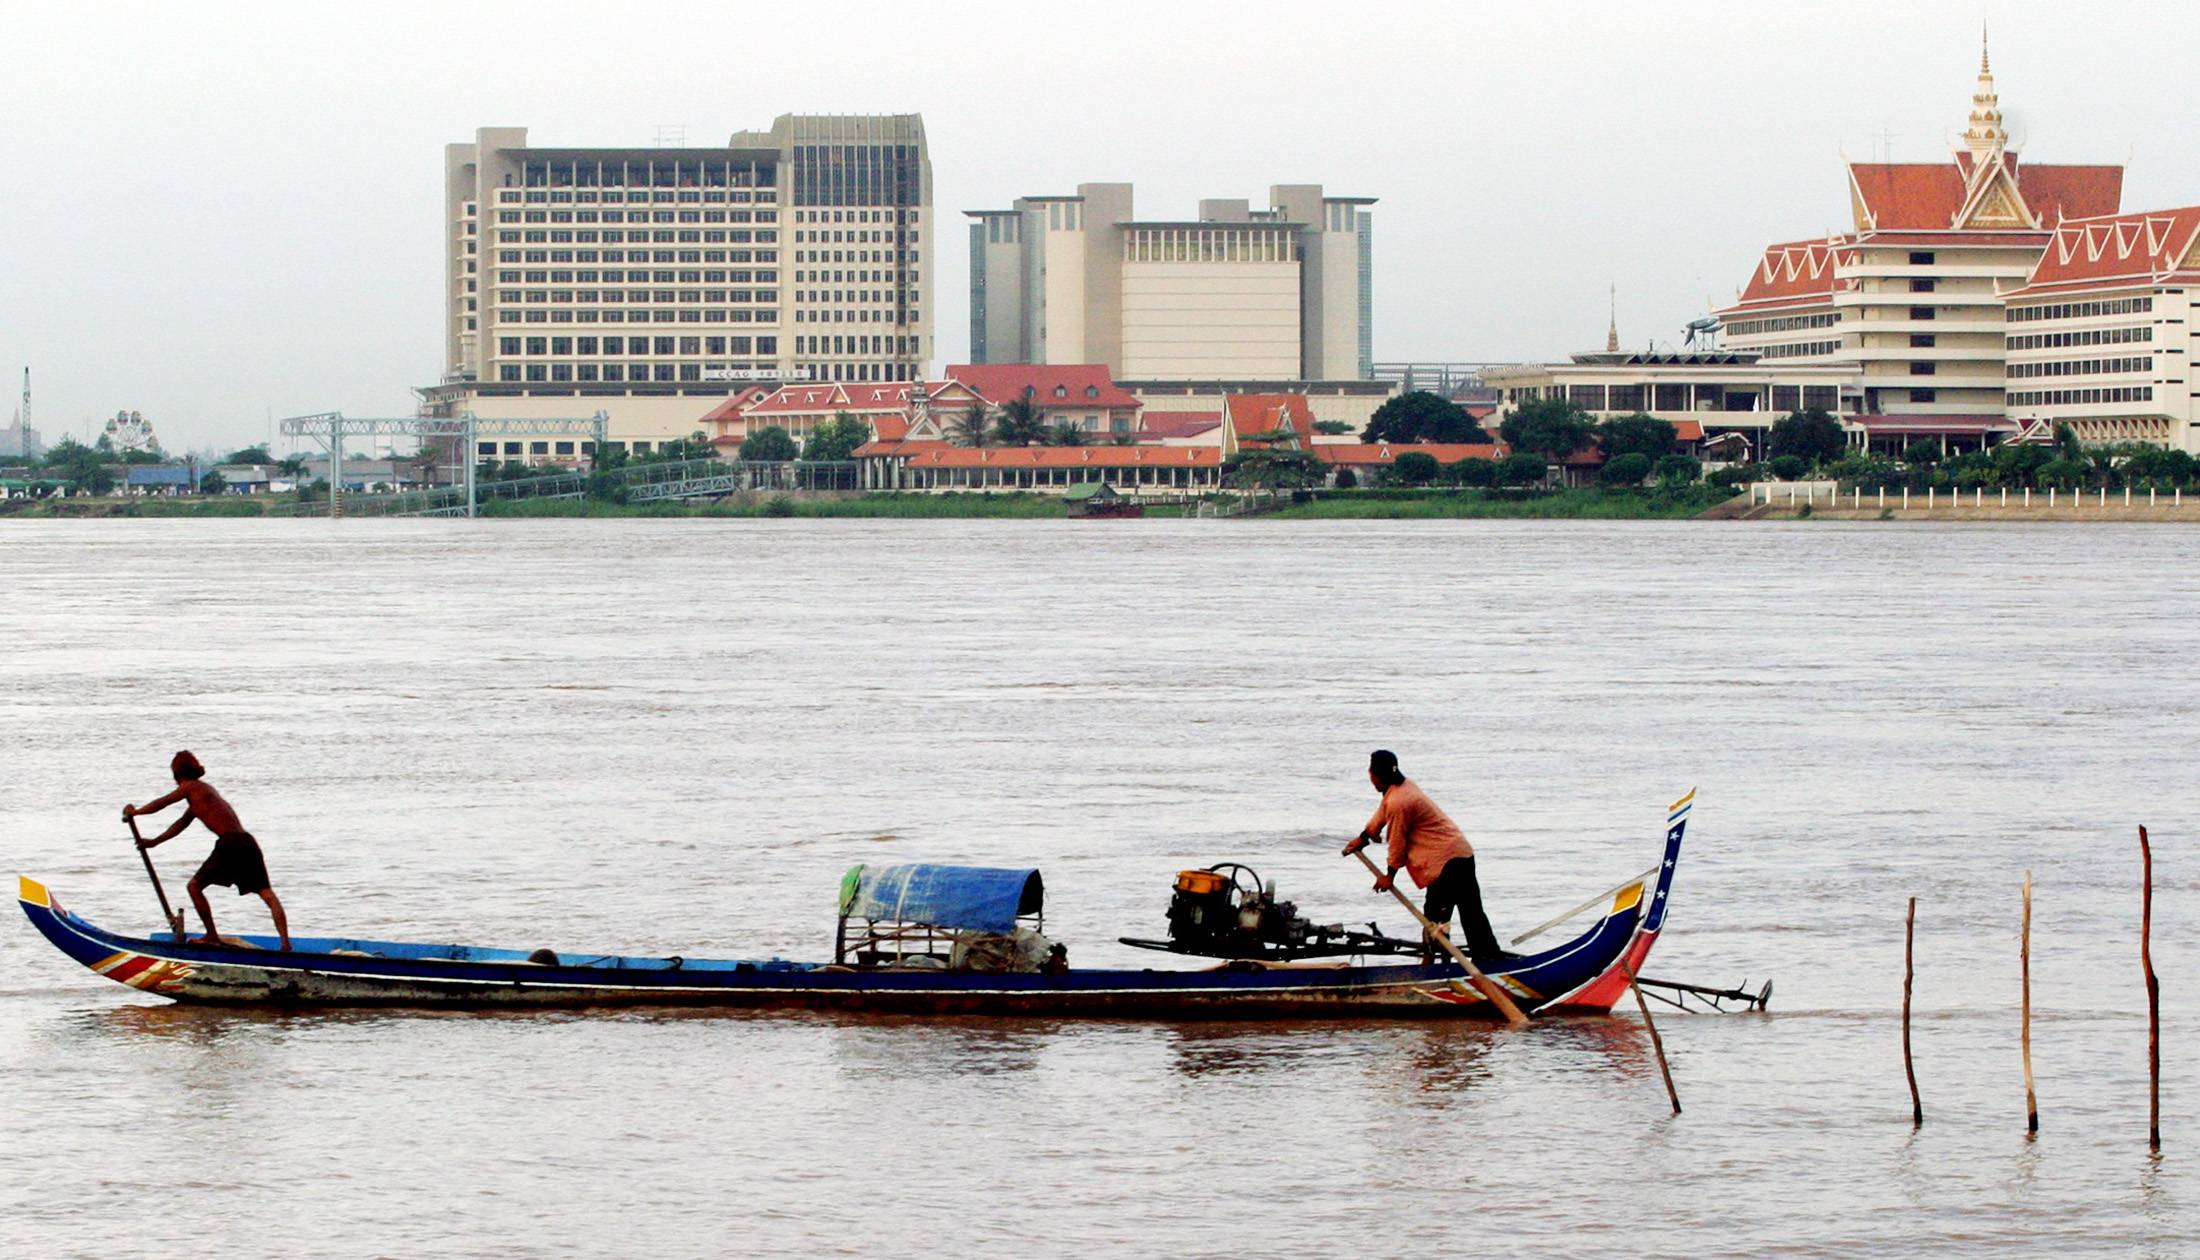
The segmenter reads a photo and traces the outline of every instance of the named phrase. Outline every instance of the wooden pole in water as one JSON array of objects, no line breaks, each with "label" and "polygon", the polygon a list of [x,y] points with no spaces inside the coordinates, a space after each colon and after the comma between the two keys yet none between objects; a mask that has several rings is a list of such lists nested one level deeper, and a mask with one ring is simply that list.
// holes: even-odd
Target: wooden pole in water
[{"label": "wooden pole in water", "polygon": [[1915,908],[1916,899],[1913,895],[1909,900],[1906,924],[1905,951],[1905,972],[1903,990],[1902,1041],[1906,1075],[1913,1104],[1913,1128],[1922,1126],[1923,1115],[1912,1055],[1911,1032],[1911,1015],[1914,968],[1913,964]]},{"label": "wooden pole in water", "polygon": [[1662,1046],[1662,1042],[1636,979],[1635,972],[1623,957],[1620,962],[1621,969],[1627,977],[1650,1036],[1655,1054],[1671,1104],[1674,1116],[1681,1114],[1682,1109]]},{"label": "wooden pole in water", "polygon": [[2142,825],[2138,828],[2143,867],[2141,958],[2148,997],[2149,1013],[2148,1057],[2150,1076],[2150,1112],[2149,1135],[2150,1149],[2159,1153],[2161,1145],[2159,1130],[2159,985],[2150,954],[2152,882],[2151,869],[2151,853],[2147,829]]},{"label": "wooden pole in water", "polygon": [[2031,1016],[2029,974],[2029,940],[2032,911],[2032,873],[2028,870],[2024,874],[2022,932],[2020,942],[2020,956],[2022,983],[2022,1009],[2021,1042],[2028,1122],[2027,1141],[2035,1138],[2039,1128],[2037,1099],[2031,1054],[2030,1035]]}]

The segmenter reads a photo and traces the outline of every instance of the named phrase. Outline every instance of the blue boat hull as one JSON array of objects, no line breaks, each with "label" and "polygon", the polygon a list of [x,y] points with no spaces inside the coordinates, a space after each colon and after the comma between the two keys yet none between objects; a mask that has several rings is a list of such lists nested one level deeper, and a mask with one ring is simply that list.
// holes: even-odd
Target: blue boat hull
[{"label": "blue boat hull", "polygon": [[[856,968],[781,960],[692,960],[675,957],[561,955],[554,963],[519,950],[336,938],[294,938],[292,951],[279,951],[272,937],[241,937],[253,948],[193,944],[166,933],[144,938],[114,934],[63,908],[47,887],[21,877],[18,900],[33,925],[61,951],[101,976],[179,1002],[314,1007],[491,1007],[708,1006],[949,1015],[1186,1018],[1496,1018],[1497,1012],[1456,966],[1228,963],[1202,970],[1072,969],[1052,974]],[[1559,947],[1518,959],[1491,973],[1532,1014],[1602,1013],[1626,990],[1621,964],[1638,967],[1660,929],[1685,822],[1685,807],[1670,820],[1664,861],[1657,875],[1620,889],[1596,924]]]}]

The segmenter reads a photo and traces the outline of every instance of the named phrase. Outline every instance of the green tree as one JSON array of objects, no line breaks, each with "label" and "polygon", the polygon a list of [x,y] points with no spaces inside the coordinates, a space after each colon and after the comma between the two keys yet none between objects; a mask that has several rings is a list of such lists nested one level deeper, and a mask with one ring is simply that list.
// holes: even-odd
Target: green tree
[{"label": "green tree", "polygon": [[856,450],[871,439],[871,427],[868,422],[842,410],[831,420],[819,426],[804,445],[802,455],[805,460],[822,462],[851,460]]},{"label": "green tree", "polygon": [[219,495],[227,488],[228,483],[218,470],[209,470],[200,481],[199,492],[206,495]]},{"label": "green tree", "polygon": [[1387,400],[1373,414],[1362,435],[1362,442],[1382,442],[1408,444],[1429,442],[1466,443],[1483,441],[1486,437],[1470,416],[1457,404],[1428,391],[1410,391]]},{"label": "green tree", "polygon": [[2059,456],[2037,467],[2035,471],[2036,484],[2043,487],[2057,487],[2063,489],[2073,489],[2082,484],[2089,472],[2089,467],[2084,460],[2072,457]]},{"label": "green tree", "polygon": [[2037,443],[2016,444],[2004,444],[1993,448],[1992,457],[1995,468],[2003,480],[2015,485],[2032,485],[2038,469],[2055,457],[2053,449]]},{"label": "green tree", "polygon": [[1022,396],[1010,400],[998,409],[994,432],[995,438],[1001,445],[1029,446],[1046,440],[1048,428],[1043,411],[1029,396]]},{"label": "green tree", "polygon": [[1352,426],[1347,422],[1332,420],[1320,420],[1314,422],[1313,428],[1316,433],[1333,436],[1348,434],[1352,431]]},{"label": "green tree", "polygon": [[1616,488],[1639,486],[1652,470],[1652,461],[1648,455],[1638,452],[1630,452],[1608,459],[1598,473],[1598,480],[1603,486]]},{"label": "green tree", "polygon": [[1515,450],[1543,455],[1554,461],[1590,445],[1596,429],[1586,413],[1561,399],[1543,399],[1522,404],[1501,423],[1500,434]]},{"label": "green tree", "polygon": [[740,459],[745,462],[782,462],[795,460],[799,454],[793,438],[783,426],[772,425],[761,428],[748,435],[740,448]]},{"label": "green tree", "polygon": [[65,436],[45,453],[43,460],[49,474],[69,480],[73,493],[108,494],[114,489],[117,479],[114,469],[103,452]]},{"label": "green tree", "polygon": [[2067,423],[2059,423],[2053,426],[2052,436],[2056,455],[2062,459],[2078,459],[2082,453],[2083,445],[2077,436],[2073,427]]},{"label": "green tree", "polygon": [[1243,447],[1223,464],[1223,475],[1226,483],[1246,490],[1256,503],[1264,489],[1294,489],[1318,484],[1327,478],[1328,466],[1310,452],[1281,444],[1292,436],[1289,429],[1248,436],[1248,440],[1264,442],[1268,445]]},{"label": "green tree", "polygon": [[1426,485],[1437,477],[1440,471],[1440,465],[1434,456],[1424,451],[1407,451],[1396,456],[1391,470],[1396,479],[1403,484],[1417,486]]},{"label": "green tree", "polygon": [[1046,444],[1051,446],[1072,447],[1080,447],[1086,445],[1090,435],[1081,426],[1066,420],[1052,426],[1046,433]]},{"label": "green tree", "polygon": [[948,435],[955,444],[972,448],[987,447],[991,437],[991,422],[987,406],[982,402],[972,402],[964,411],[957,415],[948,427]]},{"label": "green tree", "polygon": [[423,446],[407,461],[416,469],[420,482],[432,482],[436,471],[444,461],[443,451],[431,446]]},{"label": "green tree", "polygon": [[1672,452],[1676,437],[1676,428],[1670,422],[1640,412],[1606,420],[1597,427],[1598,444],[1609,459],[1637,452],[1654,461]]},{"label": "green tree", "polygon": [[1900,453],[1900,458],[1903,463],[1913,467],[1928,467],[1938,464],[1944,454],[1938,443],[1921,440],[1908,442]]},{"label": "green tree", "polygon": [[1769,457],[1796,456],[1813,465],[1839,459],[1847,448],[1847,436],[1839,422],[1820,407],[1791,413],[1774,424],[1767,438],[1766,450]]},{"label": "green tree", "polygon": [[1479,457],[1467,457],[1448,466],[1445,471],[1446,480],[1461,486],[1486,488],[1497,484],[1500,466],[1496,460]]},{"label": "green tree", "polygon": [[275,466],[277,472],[285,478],[294,481],[304,477],[307,471],[307,464],[305,460],[294,455],[277,462]]},{"label": "green tree", "polygon": [[1666,455],[1658,459],[1653,470],[1656,481],[1662,486],[1678,486],[1695,484],[1702,476],[1702,462],[1691,456],[1677,453]]},{"label": "green tree", "polygon": [[685,438],[668,440],[659,444],[657,450],[650,458],[650,462],[672,462],[712,458],[716,453],[702,430],[694,430]]},{"label": "green tree", "polygon": [[1800,454],[1787,454],[1778,456],[1770,460],[1767,465],[1774,477],[1783,481],[1790,481],[1802,478],[1811,470],[1811,462]]},{"label": "green tree", "polygon": [[1335,487],[1339,489],[1352,489],[1358,486],[1358,478],[1353,469],[1349,467],[1345,467],[1338,470],[1335,481]]},{"label": "green tree", "polygon": [[1499,466],[1498,478],[1500,485],[1511,487],[1526,486],[1540,482],[1548,475],[1548,462],[1544,456],[1531,452],[1523,451],[1509,456]]},{"label": "green tree", "polygon": [[232,465],[263,465],[271,462],[269,453],[265,445],[252,445],[232,452],[223,462]]}]

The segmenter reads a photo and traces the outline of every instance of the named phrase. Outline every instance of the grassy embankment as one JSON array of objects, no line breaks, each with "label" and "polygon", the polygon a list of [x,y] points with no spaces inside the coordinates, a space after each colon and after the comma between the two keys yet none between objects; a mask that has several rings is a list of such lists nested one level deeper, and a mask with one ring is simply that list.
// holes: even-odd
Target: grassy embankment
[{"label": "grassy embankment", "polygon": [[992,518],[999,519],[1061,519],[1066,511],[1058,496],[1034,494],[946,494],[882,493],[837,499],[798,499],[791,496],[776,496],[748,501],[693,503],[660,502],[624,505],[597,500],[524,500],[486,504],[484,515],[507,518],[699,517],[711,518],[824,517],[905,519]]},{"label": "grassy embankment", "polygon": [[24,519],[45,519],[207,517],[255,517],[264,515],[268,500],[237,496],[211,498],[151,498],[129,499],[99,498],[45,499],[16,499],[0,502],[0,516]]},{"label": "grassy embankment", "polygon": [[1729,497],[1723,490],[1700,486],[1674,493],[1635,490],[1572,489],[1547,492],[1493,492],[1475,489],[1408,491],[1333,491],[1304,503],[1289,504],[1261,514],[1266,519],[1292,520],[1531,519],[1690,519]]}]

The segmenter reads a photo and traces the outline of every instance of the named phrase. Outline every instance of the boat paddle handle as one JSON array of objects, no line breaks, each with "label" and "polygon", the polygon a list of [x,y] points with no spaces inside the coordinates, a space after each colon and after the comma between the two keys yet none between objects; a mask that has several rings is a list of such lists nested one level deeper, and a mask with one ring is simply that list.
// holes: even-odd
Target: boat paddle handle
[{"label": "boat paddle handle", "polygon": [[[1514,1026],[1525,1026],[1529,1021],[1506,992],[1479,969],[1469,956],[1450,940],[1448,933],[1440,931],[1393,883],[1389,890],[1394,897],[1422,927],[1429,937],[1439,943],[1467,972],[1478,990],[1494,1004]],[[1381,879],[1384,875],[1367,856],[1364,849],[1355,849],[1351,851],[1371,874]]]},{"label": "boat paddle handle", "polygon": [[164,921],[170,928],[179,942],[184,938],[182,915],[173,911],[139,832],[134,815],[125,815],[124,820],[128,826],[146,871],[158,897]]}]

